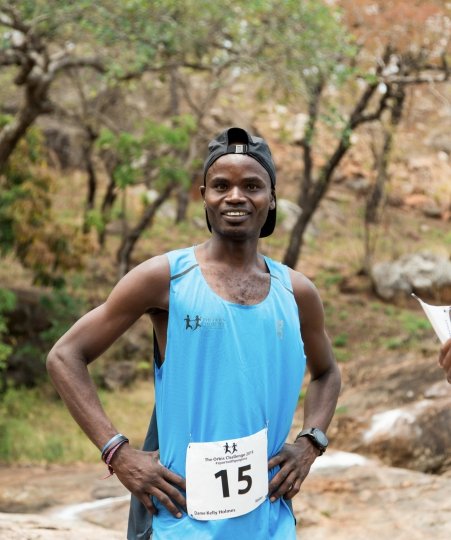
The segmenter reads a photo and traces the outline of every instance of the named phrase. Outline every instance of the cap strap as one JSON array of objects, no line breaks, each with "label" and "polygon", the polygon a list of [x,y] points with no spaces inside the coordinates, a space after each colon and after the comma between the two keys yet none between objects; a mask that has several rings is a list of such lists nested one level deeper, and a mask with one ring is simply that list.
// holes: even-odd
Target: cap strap
[{"label": "cap strap", "polygon": [[227,153],[231,153],[246,154],[248,153],[248,145],[246,144],[232,144],[234,145],[229,145],[227,148]]}]

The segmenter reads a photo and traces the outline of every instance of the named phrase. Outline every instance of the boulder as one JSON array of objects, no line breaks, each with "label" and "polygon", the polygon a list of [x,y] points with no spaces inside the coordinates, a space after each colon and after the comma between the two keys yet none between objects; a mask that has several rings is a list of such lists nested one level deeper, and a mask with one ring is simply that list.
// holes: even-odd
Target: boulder
[{"label": "boulder", "polygon": [[[378,413],[373,415],[367,430],[362,433],[360,446],[356,450],[372,455],[376,455],[386,463],[395,466],[401,466],[423,472],[435,473],[444,471],[451,467],[451,458],[449,451],[451,444],[451,432],[448,428],[451,424],[451,388],[448,388],[447,395],[436,399],[424,399],[412,404]],[[437,389],[435,389],[427,395],[437,395]]]},{"label": "boulder", "polygon": [[113,391],[130,385],[137,377],[137,367],[135,362],[128,360],[119,361],[109,362],[107,367],[104,371],[103,376],[103,385],[108,389]]},{"label": "boulder", "polygon": [[413,292],[424,299],[432,299],[438,302],[451,303],[451,261],[442,256],[425,252],[405,255],[397,261],[378,263],[373,266],[371,272],[372,283],[377,294],[385,300],[396,301],[407,297]]},{"label": "boulder", "polygon": [[451,478],[383,466],[354,466],[346,468],[328,468],[314,469],[304,482],[299,495],[293,500],[294,512],[298,522],[299,540],[322,540],[326,539],[341,540],[378,540],[382,538],[392,538],[398,540],[423,540],[429,538],[436,540],[449,540],[451,536],[451,506],[450,502]]}]

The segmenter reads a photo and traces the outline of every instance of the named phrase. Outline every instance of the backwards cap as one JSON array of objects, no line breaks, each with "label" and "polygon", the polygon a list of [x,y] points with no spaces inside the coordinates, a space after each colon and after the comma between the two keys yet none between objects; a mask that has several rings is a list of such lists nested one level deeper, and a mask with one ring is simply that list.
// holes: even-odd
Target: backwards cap
[{"label": "backwards cap", "polygon": [[[248,155],[260,163],[268,173],[271,181],[271,185],[275,199],[276,172],[274,162],[268,145],[264,139],[250,134],[242,128],[232,127],[222,132],[209,142],[208,149],[208,154],[204,164],[204,186],[208,170],[215,161],[223,155],[232,154],[243,154]],[[269,210],[267,219],[260,232],[260,237],[266,237],[272,234],[276,221],[276,207],[272,210]],[[211,226],[206,215],[207,225],[211,232]]]}]

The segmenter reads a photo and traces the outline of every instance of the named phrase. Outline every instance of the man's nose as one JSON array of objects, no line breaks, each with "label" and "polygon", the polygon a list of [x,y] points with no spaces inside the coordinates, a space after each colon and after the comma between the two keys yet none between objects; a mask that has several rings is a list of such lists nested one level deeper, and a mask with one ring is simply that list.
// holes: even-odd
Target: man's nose
[{"label": "man's nose", "polygon": [[230,202],[240,202],[244,200],[244,195],[240,187],[238,186],[234,186],[228,191],[227,196],[227,201]]}]

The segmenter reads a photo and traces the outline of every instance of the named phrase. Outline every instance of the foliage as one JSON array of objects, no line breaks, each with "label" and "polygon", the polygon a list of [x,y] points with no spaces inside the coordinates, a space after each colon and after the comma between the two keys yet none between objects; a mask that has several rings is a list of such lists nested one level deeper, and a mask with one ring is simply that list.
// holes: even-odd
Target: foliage
[{"label": "foliage", "polygon": [[[60,286],[64,283],[64,272],[71,269],[79,269],[82,265],[82,257],[88,247],[86,240],[76,228],[67,224],[56,222],[52,207],[52,198],[54,194],[54,183],[43,158],[42,141],[40,131],[34,128],[29,130],[12,155],[4,173],[0,178],[0,253],[4,254],[12,251],[24,266],[32,271],[35,283]],[[2,118],[5,124],[9,119]]]},{"label": "foliage", "polygon": [[106,152],[111,156],[114,163],[112,170],[112,176],[117,187],[122,190],[144,179],[145,170],[156,171],[157,179],[157,189],[165,186],[167,182],[174,182],[187,185],[189,181],[188,173],[177,154],[188,149],[190,137],[195,128],[195,124],[192,117],[188,116],[173,118],[170,125],[149,120],[143,124],[143,135],[139,136],[126,132],[115,133],[107,128],[102,130],[96,144],[101,151]]},{"label": "foliage", "polygon": [[[63,289],[59,288],[44,294],[39,298],[32,295],[17,296],[10,292],[0,289],[0,396],[9,387],[20,385],[31,387],[35,386],[42,382],[46,375],[45,362],[48,352],[54,344],[79,316],[84,307],[84,303],[77,297]],[[20,322],[14,325],[14,334],[8,326],[8,317],[4,315],[15,310],[22,314]]]},{"label": "foliage", "polygon": [[[293,0],[268,0],[267,2],[254,2],[254,10],[249,12],[251,33],[250,39],[259,39],[262,52],[257,59],[256,70],[270,77],[270,84],[277,84],[276,91],[283,91],[291,99],[295,99],[302,95],[308,96],[316,92],[318,86],[328,79],[333,84],[339,84],[353,73],[348,60],[354,57],[356,50],[349,33],[341,23],[339,12],[325,3],[312,0],[300,2]],[[252,24],[252,20],[259,21]]]},{"label": "foliage", "polygon": [[47,314],[49,319],[49,327],[40,334],[40,338],[46,345],[46,351],[64,334],[84,310],[84,302],[78,297],[71,294],[64,288],[62,289],[55,289],[51,292],[42,296],[40,302]]},{"label": "foliage", "polygon": [[6,370],[7,364],[7,360],[13,349],[10,343],[5,342],[4,339],[7,334],[7,323],[5,314],[13,310],[16,302],[16,297],[11,291],[4,289],[0,289],[0,374]]}]

